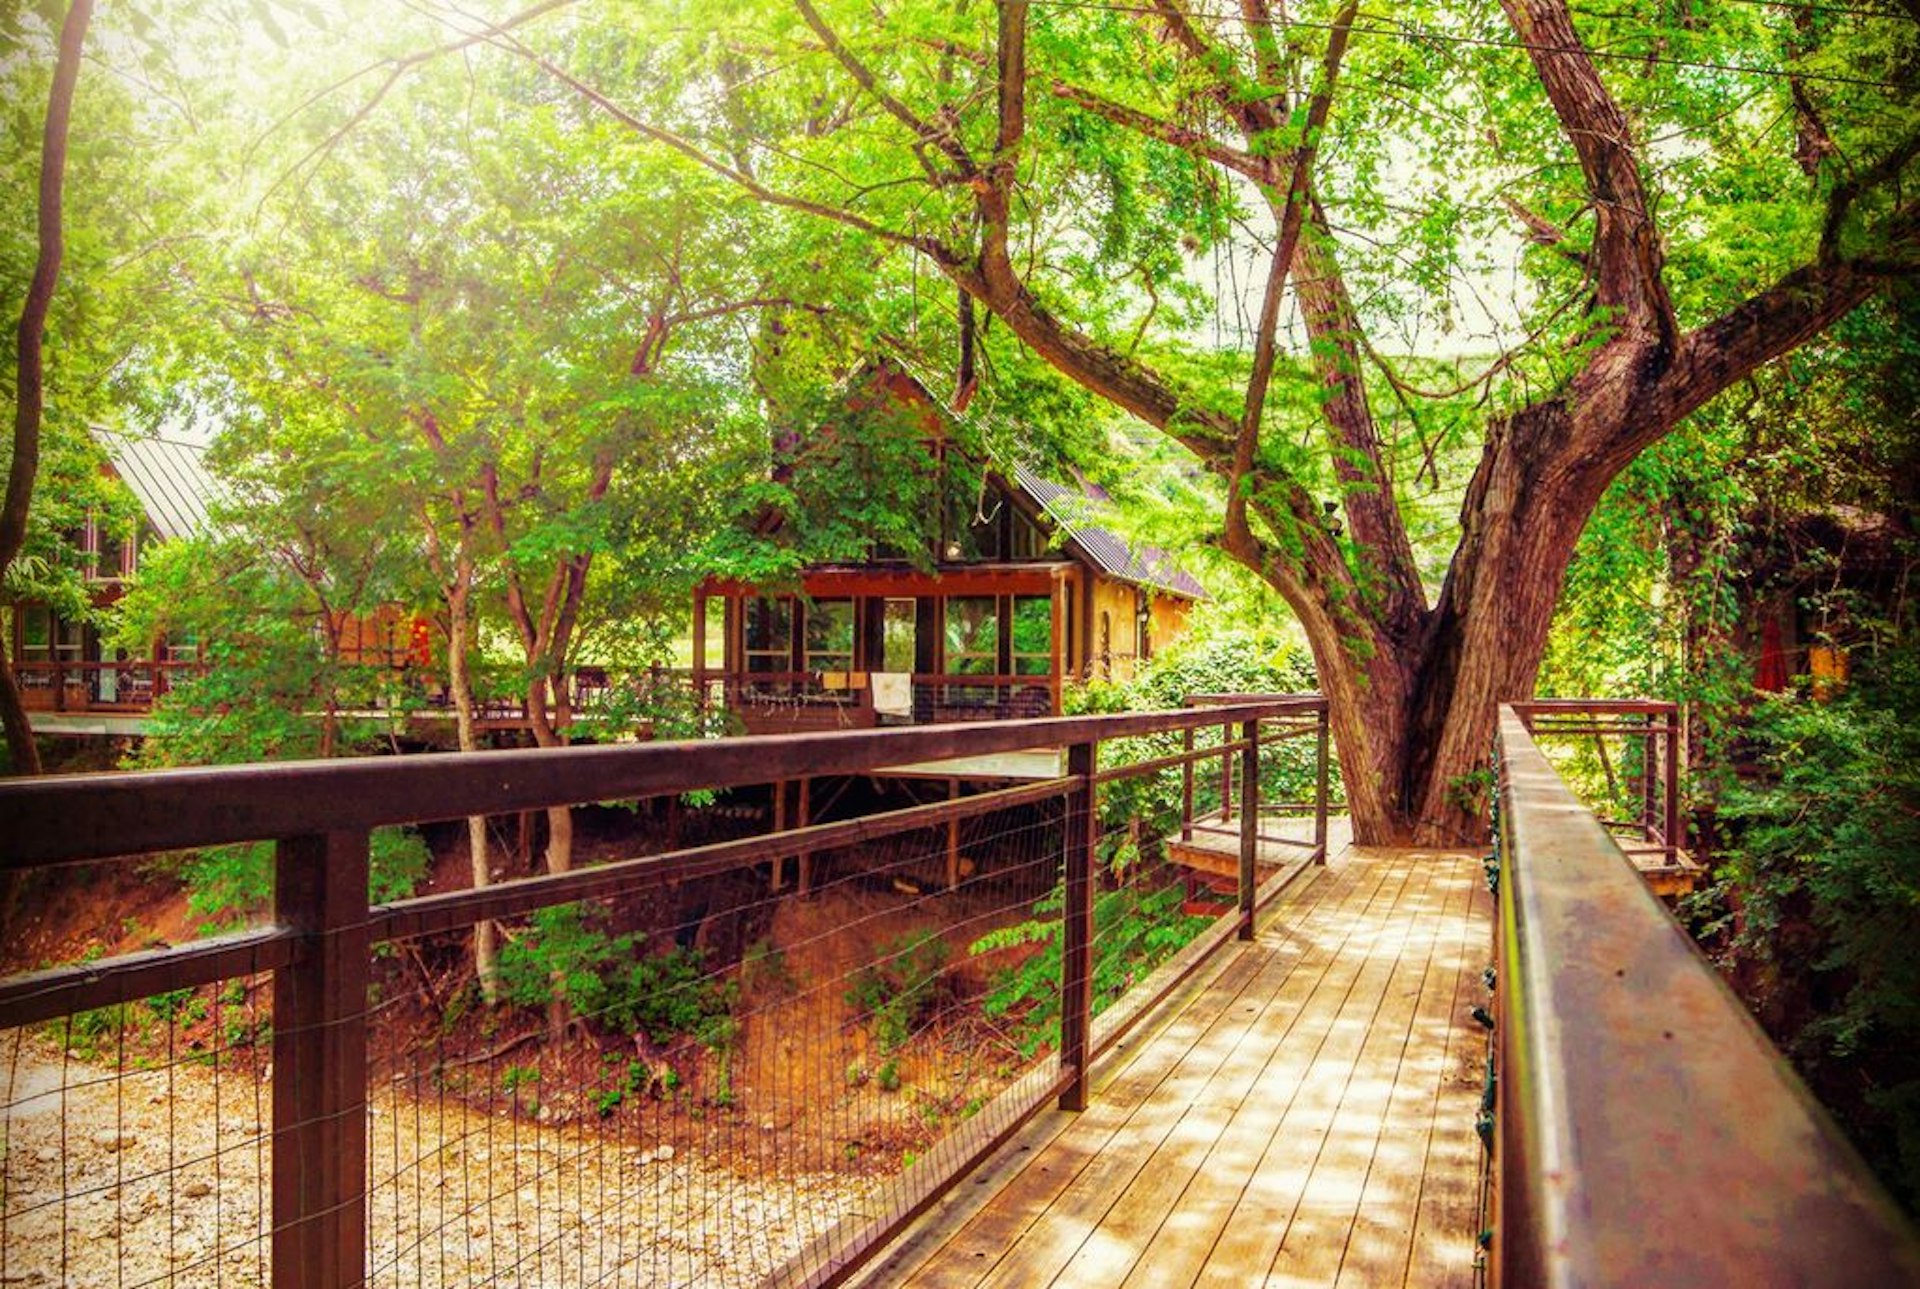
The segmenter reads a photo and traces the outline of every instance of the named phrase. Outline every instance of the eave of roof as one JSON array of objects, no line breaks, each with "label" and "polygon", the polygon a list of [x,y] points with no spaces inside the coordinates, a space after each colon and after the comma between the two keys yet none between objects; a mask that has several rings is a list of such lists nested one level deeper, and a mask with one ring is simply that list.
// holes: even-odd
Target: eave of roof
[{"label": "eave of roof", "polygon": [[1072,512],[1087,503],[1106,504],[1111,500],[1097,485],[1084,484],[1078,490],[1050,481],[1020,464],[1013,465],[1013,482],[1071,538],[1102,571],[1120,580],[1184,598],[1197,600],[1208,598],[1203,584],[1177,565],[1170,554],[1154,546],[1131,547],[1116,534],[1075,517]]}]

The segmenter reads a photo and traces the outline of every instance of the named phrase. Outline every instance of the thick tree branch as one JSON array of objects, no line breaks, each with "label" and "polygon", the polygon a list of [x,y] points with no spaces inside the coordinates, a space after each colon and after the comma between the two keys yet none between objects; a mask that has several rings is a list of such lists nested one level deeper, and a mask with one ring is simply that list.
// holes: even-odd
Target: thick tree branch
[{"label": "thick tree branch", "polygon": [[1271,162],[1216,140],[1198,128],[1168,121],[1112,101],[1084,88],[1055,79],[1050,87],[1052,94],[1110,122],[1218,165],[1257,182],[1264,182],[1271,173]]},{"label": "thick tree branch", "polygon": [[[1887,279],[1872,266],[1842,261],[1804,265],[1683,338],[1674,362],[1657,387],[1655,401],[1645,422],[1628,426],[1610,454],[1624,461],[1663,435],[1665,430],[1761,365],[1818,335],[1884,287]],[[1894,244],[1920,252],[1920,210],[1909,206],[1898,218]],[[1920,276],[1920,262],[1909,265],[1908,274]]]},{"label": "thick tree branch", "polygon": [[1357,0],[1349,0],[1337,14],[1322,62],[1320,80],[1309,106],[1303,137],[1294,147],[1285,195],[1275,204],[1270,190],[1268,196],[1277,218],[1277,243],[1270,263],[1257,330],[1254,359],[1244,397],[1227,502],[1226,524],[1231,537],[1246,526],[1244,485],[1253,464],[1275,357],[1281,296],[1295,256],[1306,209],[1311,167],[1325,123],[1357,8]]},{"label": "thick tree branch", "polygon": [[1527,51],[1563,130],[1579,160],[1598,223],[1593,248],[1597,302],[1618,334],[1652,340],[1662,352],[1670,351],[1677,340],[1677,325],[1663,274],[1664,256],[1625,116],[1599,76],[1592,59],[1575,33],[1566,0],[1501,0],[1504,11]]},{"label": "thick tree branch", "polygon": [[1411,634],[1416,618],[1426,610],[1425,592],[1384,459],[1382,442],[1368,400],[1362,368],[1362,331],[1358,313],[1345,286],[1326,219],[1316,201],[1311,212],[1312,224],[1302,240],[1296,287],[1310,335],[1312,360],[1325,388],[1322,406],[1333,466],[1342,488],[1341,500],[1354,541],[1384,591],[1379,620],[1404,638]]}]

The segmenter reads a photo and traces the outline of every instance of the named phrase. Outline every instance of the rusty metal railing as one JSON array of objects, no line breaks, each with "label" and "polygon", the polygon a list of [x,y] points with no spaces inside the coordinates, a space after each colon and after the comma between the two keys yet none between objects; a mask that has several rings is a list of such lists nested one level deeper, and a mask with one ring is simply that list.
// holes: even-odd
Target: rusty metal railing
[{"label": "rusty metal railing", "polygon": [[1535,744],[1519,711],[1509,705],[1500,716],[1498,851],[1492,872],[1499,898],[1492,1118],[1492,1281],[1507,1286],[1594,1285],[1886,1286],[1920,1284],[1920,1243],[1895,1206],[1727,986],[1646,887],[1599,820],[1575,800]]}]

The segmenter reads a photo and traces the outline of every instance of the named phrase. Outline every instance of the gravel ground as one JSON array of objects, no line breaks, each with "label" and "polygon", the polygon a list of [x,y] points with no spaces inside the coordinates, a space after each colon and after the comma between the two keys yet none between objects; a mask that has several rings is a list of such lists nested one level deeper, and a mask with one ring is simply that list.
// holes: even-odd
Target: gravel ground
[{"label": "gravel ground", "polygon": [[[743,1177],[701,1159],[695,1151],[429,1102],[391,1088],[375,1091],[369,1121],[370,1171],[377,1181],[370,1208],[370,1284],[396,1286],[755,1285],[840,1216],[873,1200],[874,1180],[819,1174],[780,1182]],[[52,1045],[16,1033],[0,1037],[0,1150],[0,1285],[249,1286],[266,1283],[270,1257],[261,1204],[269,1158],[270,1076],[187,1064],[124,1072],[63,1057]]]}]

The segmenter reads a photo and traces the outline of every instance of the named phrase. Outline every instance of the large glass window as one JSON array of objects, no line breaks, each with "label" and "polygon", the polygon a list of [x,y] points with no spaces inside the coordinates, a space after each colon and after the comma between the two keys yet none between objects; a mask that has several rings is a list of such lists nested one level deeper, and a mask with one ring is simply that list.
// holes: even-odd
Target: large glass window
[{"label": "large glass window", "polygon": [[1050,675],[1052,670],[1052,603],[1048,597],[1022,596],[1013,599],[1012,626],[1012,673],[1018,675]]},{"label": "large glass window", "polygon": [[760,597],[743,601],[743,636],[746,670],[753,673],[786,673],[792,671],[793,609],[790,597]]},{"label": "large glass window", "polygon": [[823,599],[813,601],[806,609],[805,630],[806,670],[813,672],[847,672],[853,669],[855,634],[855,605],[852,599]]},{"label": "large glass window", "polygon": [[948,674],[998,675],[999,614],[997,600],[992,597],[953,597],[945,602],[945,668]]}]

